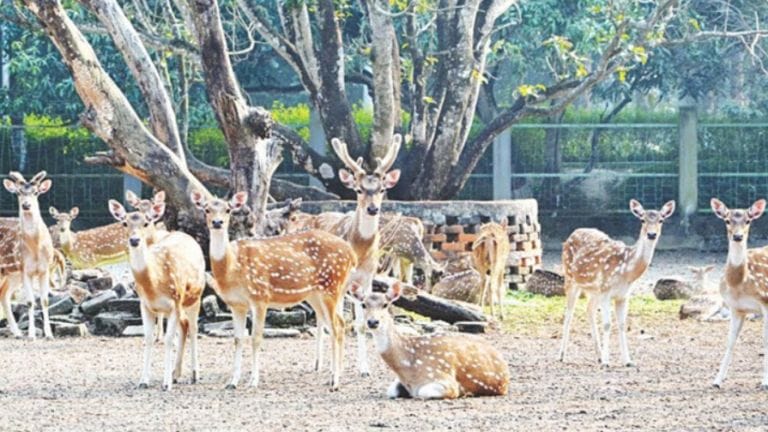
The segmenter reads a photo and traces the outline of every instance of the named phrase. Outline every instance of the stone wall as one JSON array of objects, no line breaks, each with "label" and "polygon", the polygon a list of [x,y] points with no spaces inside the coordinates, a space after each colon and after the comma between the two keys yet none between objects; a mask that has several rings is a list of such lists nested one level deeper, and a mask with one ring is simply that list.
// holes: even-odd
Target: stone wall
[{"label": "stone wall", "polygon": [[[419,202],[385,201],[383,205],[383,212],[403,213],[403,215],[417,217],[423,221],[426,229],[424,243],[435,259],[442,261],[469,254],[479,226],[485,222],[507,220],[511,251],[507,264],[507,280],[511,289],[522,289],[530,274],[541,265],[542,256],[541,227],[538,221],[538,206],[535,199],[488,201],[423,201]],[[353,211],[356,205],[354,201],[318,201],[302,203],[302,210],[309,213],[317,213],[327,211]]]}]

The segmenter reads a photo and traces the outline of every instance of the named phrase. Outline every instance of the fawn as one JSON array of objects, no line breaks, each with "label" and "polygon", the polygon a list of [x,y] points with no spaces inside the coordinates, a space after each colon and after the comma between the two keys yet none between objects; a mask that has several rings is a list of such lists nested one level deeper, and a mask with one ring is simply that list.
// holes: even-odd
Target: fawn
[{"label": "fawn", "polygon": [[483,396],[504,395],[508,392],[509,376],[508,366],[499,352],[480,338],[465,335],[442,333],[419,336],[407,336],[399,334],[389,311],[389,306],[400,297],[402,288],[398,280],[389,286],[387,293],[371,292],[366,294],[360,285],[351,282],[351,292],[363,305],[366,325],[373,334],[377,349],[383,360],[397,376],[386,392],[389,398],[412,397],[423,399],[452,399],[464,396]]},{"label": "fawn", "polygon": [[[590,324],[592,336],[601,364],[607,367],[610,355],[609,346],[611,323],[611,300],[614,304],[619,332],[619,339],[622,361],[627,367],[632,365],[626,337],[626,321],[628,310],[628,299],[631,294],[632,283],[641,277],[651,262],[655,248],[660,236],[663,222],[673,214],[675,209],[675,201],[669,201],[659,210],[645,210],[639,202],[632,199],[629,205],[631,212],[643,223],[636,243],[629,247],[622,242],[611,239],[607,234],[595,229],[576,229],[563,244],[562,261],[564,272],[564,289],[567,299],[561,347],[559,357],[564,362],[569,336],[570,326],[577,299],[583,290],[588,296],[588,320]],[[603,321],[603,340],[601,345],[595,318],[598,306],[601,310]]]},{"label": "fawn", "polygon": [[[186,342],[189,336],[192,361],[192,383],[199,381],[199,369],[197,343],[198,319],[202,292],[205,286],[205,261],[202,250],[196,241],[189,235],[178,231],[169,233],[161,240],[149,246],[148,241],[148,228],[161,218],[165,210],[165,203],[154,203],[149,212],[136,211],[128,213],[118,201],[109,200],[109,209],[114,218],[127,228],[127,241],[130,266],[134,277],[137,292],[141,300],[141,313],[144,330],[144,363],[139,388],[147,388],[149,383],[151,355],[156,317],[161,314],[169,318],[164,342],[165,350],[164,371],[162,389],[170,390],[173,382],[180,378]],[[179,332],[179,350],[173,367],[174,336]]]},{"label": "fawn", "polygon": [[480,300],[483,307],[490,296],[490,304],[491,316],[495,318],[494,304],[498,306],[500,319],[503,320],[503,312],[502,301],[506,290],[504,282],[504,276],[511,247],[506,229],[506,220],[501,224],[491,222],[482,225],[478,231],[477,237],[472,245],[472,255],[474,266],[483,278],[483,288]]}]

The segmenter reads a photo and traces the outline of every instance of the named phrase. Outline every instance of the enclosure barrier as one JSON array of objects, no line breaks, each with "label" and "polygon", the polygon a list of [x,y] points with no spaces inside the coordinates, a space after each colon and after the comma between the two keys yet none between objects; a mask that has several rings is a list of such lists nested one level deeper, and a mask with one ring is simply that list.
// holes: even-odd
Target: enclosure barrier
[{"label": "enclosure barrier", "polygon": [[[500,222],[506,219],[508,225],[507,230],[510,241],[511,251],[507,261],[506,279],[511,289],[525,289],[525,283],[535,269],[541,267],[542,259],[541,226],[538,221],[538,205],[536,200],[531,199],[492,201],[423,201],[419,202],[385,201],[381,207],[384,212],[399,213],[421,219],[425,226],[425,235],[423,242],[436,260],[456,259],[470,253],[480,225],[490,221]],[[302,210],[313,214],[329,211],[347,212],[355,209],[356,203],[352,201],[312,201],[302,203]]]}]

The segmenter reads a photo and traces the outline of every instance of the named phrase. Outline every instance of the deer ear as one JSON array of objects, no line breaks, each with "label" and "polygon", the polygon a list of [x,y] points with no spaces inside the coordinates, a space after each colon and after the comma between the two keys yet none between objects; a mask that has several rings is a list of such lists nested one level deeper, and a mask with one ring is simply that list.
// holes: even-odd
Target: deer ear
[{"label": "deer ear", "polygon": [[108,203],[109,211],[117,221],[123,222],[125,220],[126,214],[125,208],[117,200],[110,199]]},{"label": "deer ear", "polygon": [[704,267],[703,268],[703,273],[707,273],[712,271],[715,267],[715,265],[713,264],[711,264]]},{"label": "deer ear", "polygon": [[660,211],[661,216],[662,220],[664,220],[668,218],[674,213],[676,206],[675,200],[671,200],[664,204]]},{"label": "deer ear", "polygon": [[750,220],[758,219],[757,218],[761,217],[766,207],[766,199],[760,199],[754,203],[747,211]]},{"label": "deer ear", "polygon": [[233,196],[229,202],[229,205],[232,210],[238,211],[242,209],[245,205],[247,201],[247,193],[243,191],[237,193]]},{"label": "deer ear", "polygon": [[291,200],[291,201],[289,205],[289,209],[292,211],[296,211],[300,210],[302,203],[302,197]]},{"label": "deer ear", "polygon": [[18,188],[15,182],[9,179],[4,179],[3,181],[3,185],[7,191],[13,194],[19,193],[18,192]]},{"label": "deer ear", "polygon": [[643,207],[640,202],[634,199],[631,199],[629,203],[629,207],[631,211],[637,218],[642,219],[644,218],[645,212],[645,211]]},{"label": "deer ear", "polygon": [[47,179],[43,181],[37,186],[37,190],[39,194],[43,194],[47,193],[50,189],[52,185],[52,181],[51,179]]},{"label": "deer ear", "polygon": [[164,191],[160,191],[156,193],[153,198],[153,203],[158,203],[165,202],[165,200],[166,196]]},{"label": "deer ear", "polygon": [[166,206],[164,202],[159,203],[154,203],[151,207],[149,213],[150,218],[153,222],[161,219],[164,214]]},{"label": "deer ear", "polygon": [[710,202],[711,207],[715,215],[719,218],[724,220],[728,218],[729,210],[725,204],[721,201],[716,198],[712,198]]},{"label": "deer ear", "polygon": [[199,209],[204,210],[206,204],[204,195],[200,191],[194,190],[190,193],[190,199],[193,204]]},{"label": "deer ear", "polygon": [[386,189],[390,189],[394,187],[397,183],[400,178],[401,172],[398,168],[394,170],[390,171],[384,176],[384,186]]},{"label": "deer ear", "polygon": [[49,212],[52,217],[56,218],[59,214],[58,210],[54,207],[53,206],[49,207]]},{"label": "deer ear", "polygon": [[355,177],[350,172],[343,168],[338,170],[339,179],[347,188],[351,189],[355,189],[355,185],[356,181]]},{"label": "deer ear", "polygon": [[125,202],[136,209],[140,201],[137,195],[133,192],[129,190],[125,192]]},{"label": "deer ear", "polygon": [[79,208],[77,207],[73,207],[70,211],[69,213],[71,218],[73,219],[77,217],[79,214]]},{"label": "deer ear", "polygon": [[394,302],[399,299],[402,293],[402,287],[400,281],[394,281],[386,292],[386,296],[390,302]]},{"label": "deer ear", "polygon": [[358,282],[351,281],[349,284],[349,291],[353,296],[356,299],[361,302],[365,300],[365,294],[360,284],[356,283]]}]

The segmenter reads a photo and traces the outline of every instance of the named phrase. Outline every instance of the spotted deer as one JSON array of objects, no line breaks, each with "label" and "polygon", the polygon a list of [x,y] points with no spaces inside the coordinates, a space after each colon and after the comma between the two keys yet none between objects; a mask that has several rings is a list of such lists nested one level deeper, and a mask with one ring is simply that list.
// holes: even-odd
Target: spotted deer
[{"label": "spotted deer", "polygon": [[430,291],[433,272],[443,273],[444,266],[436,262],[423,243],[425,229],[421,219],[399,215],[385,214],[381,218],[380,234],[381,238],[381,252],[386,257],[390,257],[392,271],[402,281],[413,284],[413,271],[414,267],[420,268],[424,275],[424,289]]},{"label": "spotted deer", "polygon": [[3,184],[6,190],[17,195],[19,205],[21,278],[27,302],[29,306],[28,313],[29,318],[28,335],[33,340],[36,336],[34,315],[35,299],[35,292],[39,293],[43,318],[43,331],[46,338],[53,338],[50,325],[48,310],[50,283],[50,269],[54,263],[54,251],[51,236],[41,216],[38,199],[39,196],[49,191],[52,184],[51,179],[45,179],[46,171],[40,171],[28,181],[18,172],[11,172],[8,179],[4,179]]},{"label": "spotted deer", "polygon": [[[346,231],[342,236],[352,247],[357,257],[357,265],[350,279],[361,286],[365,293],[372,291],[372,281],[378,269],[379,259],[380,237],[379,229],[381,205],[386,191],[396,185],[400,177],[400,169],[390,170],[395,161],[401,145],[401,136],[397,134],[383,159],[377,159],[378,167],[369,174],[362,166],[362,158],[355,161],[349,154],[346,144],[336,138],[331,141],[333,149],[347,169],[338,169],[339,180],[348,188],[354,190],[356,194],[357,206]],[[368,364],[362,305],[356,300],[354,304],[357,339],[357,358],[359,370],[362,376],[370,376],[370,369]]]},{"label": "spotted deer", "polygon": [[496,317],[494,305],[498,307],[499,312],[498,318],[504,320],[502,302],[506,289],[504,281],[507,260],[510,252],[510,246],[505,220],[503,224],[491,222],[482,225],[477,232],[477,236],[472,245],[472,256],[475,269],[479,272],[483,279],[483,288],[481,296],[481,306],[485,306],[486,302],[490,303],[491,316]]},{"label": "spotted deer", "polygon": [[499,352],[482,339],[466,335],[447,333],[439,333],[420,336],[408,336],[400,334],[396,329],[388,307],[401,296],[401,282],[395,281],[385,293],[371,292],[366,293],[358,284],[352,283],[351,292],[363,305],[366,325],[373,334],[377,350],[385,362],[397,377],[391,384],[386,393],[389,398],[410,397],[425,399],[452,399],[468,396],[491,396],[507,394],[510,376],[508,366]]},{"label": "spotted deer", "polygon": [[323,348],[322,336],[324,327],[330,331],[332,342],[332,369],[331,390],[338,390],[343,360],[344,323],[340,311],[349,276],[357,263],[355,254],[348,243],[325,231],[312,230],[290,235],[260,239],[249,238],[230,241],[228,232],[231,213],[240,211],[247,202],[246,192],[238,192],[228,202],[218,198],[207,200],[201,192],[193,192],[190,199],[200,209],[204,211],[210,234],[210,263],[217,293],[232,311],[235,337],[235,350],[233,374],[227,388],[234,389],[239,385],[246,328],[246,315],[250,311],[253,318],[252,347],[252,373],[249,384],[252,388],[258,386],[260,369],[258,353],[263,337],[267,307],[287,307],[306,301],[315,311],[318,323],[315,369],[319,370]]},{"label": "spotted deer", "polygon": [[[588,296],[587,314],[595,347],[599,357],[599,362],[604,366],[608,365],[610,356],[609,345],[611,325],[611,301],[613,301],[617,320],[622,363],[627,366],[633,365],[631,360],[626,336],[628,304],[633,282],[642,276],[650,264],[661,233],[663,222],[673,214],[675,209],[675,201],[669,201],[659,210],[645,210],[639,202],[633,199],[629,203],[630,210],[642,223],[638,239],[634,245],[629,246],[620,241],[614,240],[600,230],[580,228],[574,231],[563,244],[562,261],[564,272],[564,291],[567,298],[561,348],[559,355],[560,360],[564,361],[568,343],[570,327],[576,302],[583,290]],[[599,336],[595,318],[598,306],[601,310],[603,325],[602,344]]]},{"label": "spotted deer", "polygon": [[115,223],[78,232],[71,232],[71,222],[79,216],[79,207],[74,207],[67,212],[60,212],[54,207],[50,207],[49,212],[56,222],[54,229],[58,234],[60,247],[62,251],[76,269],[94,268],[104,265],[122,262],[127,260],[128,252],[125,242],[127,230],[122,223]]},{"label": "spotted deer", "polygon": [[[714,387],[720,388],[727,374],[731,362],[734,347],[744,323],[746,315],[751,312],[763,313],[763,333],[764,351],[768,354],[768,248],[748,249],[747,244],[751,222],[761,217],[765,210],[767,200],[761,199],[755,202],[747,209],[730,209],[720,200],[711,198],[711,207],[716,216],[725,221],[728,241],[728,252],[725,273],[720,283],[720,294],[730,310],[730,328],[725,353],[718,373],[713,383]],[[768,390],[768,355],[763,355],[764,369],[761,386],[763,390]]]},{"label": "spotted deer", "polygon": [[[165,210],[165,203],[154,203],[149,212],[137,211],[128,213],[118,201],[109,200],[109,209],[114,218],[125,226],[130,266],[141,303],[141,313],[144,330],[144,344],[143,367],[138,388],[147,388],[149,384],[152,348],[154,340],[155,321],[159,313],[169,318],[164,343],[165,354],[162,390],[170,390],[173,383],[181,377],[183,360],[187,339],[190,343],[192,370],[192,383],[199,381],[198,349],[197,345],[198,319],[202,293],[205,286],[205,260],[201,248],[191,236],[179,231],[168,233],[163,239],[148,245],[149,227],[162,217]],[[178,334],[178,351],[174,368],[174,338]]]}]

